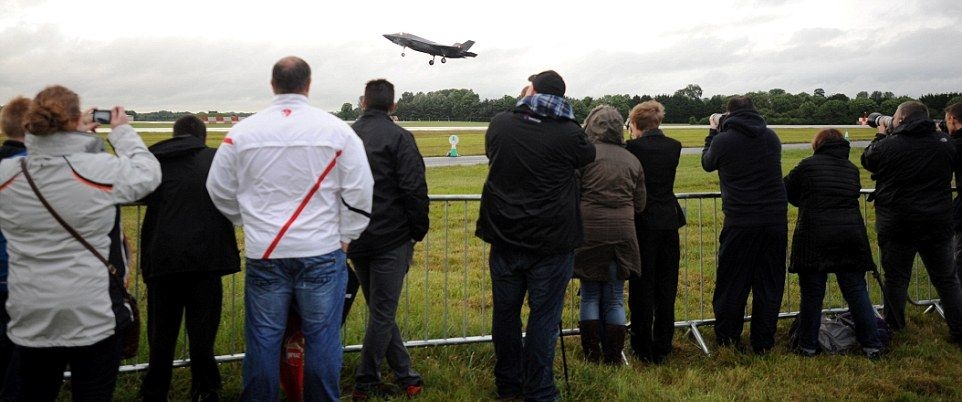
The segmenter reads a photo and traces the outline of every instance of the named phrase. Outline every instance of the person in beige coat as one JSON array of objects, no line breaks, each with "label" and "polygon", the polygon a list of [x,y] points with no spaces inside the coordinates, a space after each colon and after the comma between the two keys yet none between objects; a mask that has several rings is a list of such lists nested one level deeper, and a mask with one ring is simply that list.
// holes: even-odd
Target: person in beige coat
[{"label": "person in beige coat", "polygon": [[633,218],[645,209],[646,194],[642,167],[638,159],[625,149],[622,115],[612,106],[602,105],[591,110],[585,122],[585,133],[596,148],[596,160],[579,170],[581,187],[581,209],[585,239],[584,245],[576,250],[574,275],[581,280],[580,329],[582,346],[587,361],[621,365],[625,360],[622,351],[625,339],[626,315],[624,305],[624,283],[629,276],[640,273],[640,260]]}]

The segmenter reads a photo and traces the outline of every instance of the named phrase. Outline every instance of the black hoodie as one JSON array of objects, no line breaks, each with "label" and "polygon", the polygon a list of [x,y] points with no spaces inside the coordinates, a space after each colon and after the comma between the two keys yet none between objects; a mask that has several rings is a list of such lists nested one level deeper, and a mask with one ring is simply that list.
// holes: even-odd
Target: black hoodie
[{"label": "black hoodie", "polygon": [[216,150],[208,147],[198,138],[190,136],[177,136],[148,147],[160,162],[163,176],[160,186],[144,200],[147,206],[142,229],[142,274],[145,282],[170,274],[203,272],[221,275],[239,272],[240,259],[233,225],[214,206],[206,190],[206,180]]},{"label": "black hoodie", "polygon": [[702,166],[706,172],[718,171],[722,198],[722,207],[725,214],[724,226],[746,226],[751,227],[787,224],[787,200],[781,172],[781,143],[775,132],[767,128],[766,121],[754,110],[741,110],[731,113],[725,120],[720,132],[711,130],[702,153]]},{"label": "black hoodie", "polygon": [[872,194],[878,214],[896,215],[899,220],[914,222],[925,221],[950,222],[952,218],[951,183],[956,154],[955,148],[946,135],[937,131],[934,122],[925,113],[909,115],[890,135],[878,137],[867,146],[861,158],[862,166],[872,173],[872,179],[876,181],[876,191]]}]

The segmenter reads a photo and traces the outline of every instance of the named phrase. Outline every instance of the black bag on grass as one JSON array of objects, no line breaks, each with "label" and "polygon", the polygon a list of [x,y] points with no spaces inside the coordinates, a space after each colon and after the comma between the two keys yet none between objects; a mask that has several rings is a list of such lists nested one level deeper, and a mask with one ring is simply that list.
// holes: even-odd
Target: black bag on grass
[{"label": "black bag on grass", "polygon": [[[818,337],[818,346],[822,353],[831,354],[844,354],[854,351],[861,352],[861,348],[856,336],[854,321],[850,312],[845,312],[833,317],[822,314]],[[891,330],[882,318],[875,316],[878,332],[878,336],[883,348],[887,348],[891,340]],[[792,348],[798,348],[798,337],[799,323],[797,317],[789,330],[789,343]]]}]

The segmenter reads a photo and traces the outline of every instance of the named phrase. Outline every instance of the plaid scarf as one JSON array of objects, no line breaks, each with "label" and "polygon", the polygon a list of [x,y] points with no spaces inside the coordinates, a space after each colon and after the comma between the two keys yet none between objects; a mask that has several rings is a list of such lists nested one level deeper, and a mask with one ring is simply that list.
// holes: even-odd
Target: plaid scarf
[{"label": "plaid scarf", "polygon": [[527,105],[531,110],[535,114],[546,117],[559,118],[563,118],[571,120],[576,120],[571,105],[566,101],[564,97],[546,94],[534,94],[536,95],[525,97],[517,102],[516,106]]}]

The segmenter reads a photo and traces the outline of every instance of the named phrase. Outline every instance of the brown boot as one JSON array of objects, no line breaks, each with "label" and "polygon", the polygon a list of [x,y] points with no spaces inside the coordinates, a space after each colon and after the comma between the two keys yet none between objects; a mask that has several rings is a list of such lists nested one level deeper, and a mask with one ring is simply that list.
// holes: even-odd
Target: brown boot
[{"label": "brown boot", "polygon": [[604,327],[605,332],[602,344],[604,351],[604,363],[612,365],[625,365],[626,361],[623,354],[626,332],[626,325],[618,325],[606,324]]},{"label": "brown boot", "polygon": [[602,329],[600,320],[587,320],[579,322],[579,328],[580,338],[585,360],[594,363],[600,363],[602,355],[601,344],[601,333]]}]

